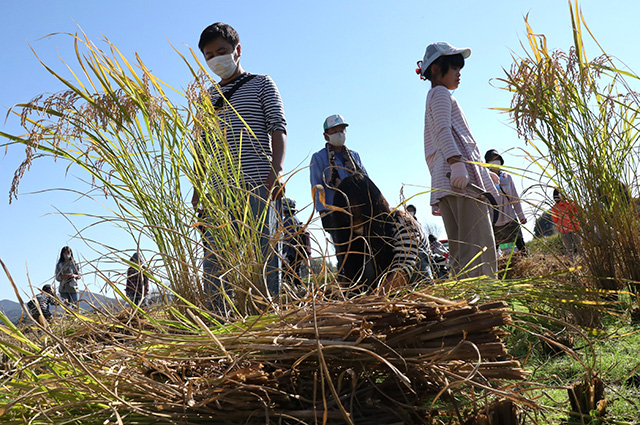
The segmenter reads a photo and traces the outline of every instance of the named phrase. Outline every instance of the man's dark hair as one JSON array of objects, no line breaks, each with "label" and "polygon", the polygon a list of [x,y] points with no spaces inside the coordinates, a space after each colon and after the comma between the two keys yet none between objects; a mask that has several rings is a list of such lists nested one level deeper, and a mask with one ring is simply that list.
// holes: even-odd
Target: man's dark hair
[{"label": "man's dark hair", "polygon": [[202,53],[204,47],[210,42],[217,38],[222,38],[230,44],[234,49],[240,42],[238,34],[232,26],[221,22],[217,22],[205,28],[201,34],[198,47]]},{"label": "man's dark hair", "polygon": [[440,68],[440,74],[441,76],[446,74],[451,66],[456,67],[463,68],[465,63],[464,57],[460,53],[455,55],[449,55],[441,56],[431,63],[424,73],[424,76],[429,80],[431,80],[433,75],[432,72],[432,65],[437,64]]}]

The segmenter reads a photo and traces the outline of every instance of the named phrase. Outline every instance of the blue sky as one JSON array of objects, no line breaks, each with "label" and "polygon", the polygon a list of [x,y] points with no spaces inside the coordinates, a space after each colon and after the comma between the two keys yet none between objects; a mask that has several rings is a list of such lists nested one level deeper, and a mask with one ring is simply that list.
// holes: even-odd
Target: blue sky
[{"label": "blue sky", "polygon": [[[454,94],[463,108],[482,153],[493,147],[504,153],[508,165],[527,167],[518,148],[524,148],[505,115],[490,108],[509,106],[510,95],[496,87],[497,81],[512,64],[512,54],[522,54],[521,41],[526,42],[524,18],[527,13],[534,31],[547,35],[550,48],[568,49],[572,43],[568,3],[562,0],[510,1],[361,1],[256,1],[234,2],[206,1],[64,1],[50,2],[27,0],[0,2],[0,14],[3,18],[0,37],[4,65],[0,68],[0,107],[4,113],[14,104],[27,101],[42,93],[54,93],[65,89],[38,62],[31,49],[51,67],[65,73],[61,58],[73,63],[72,40],[66,36],[43,37],[52,33],[78,32],[78,26],[98,45],[106,37],[130,58],[136,51],[159,78],[180,89],[189,84],[189,72],[171,44],[185,54],[189,47],[196,49],[201,29],[216,21],[228,22],[239,32],[243,48],[242,65],[248,72],[270,74],[280,89],[288,122],[287,172],[301,170],[292,177],[286,191],[301,206],[311,202],[307,167],[311,154],[323,146],[322,122],[329,114],[341,113],[350,124],[346,145],[359,152],[368,171],[392,205],[399,203],[401,188],[406,197],[427,190],[430,181],[422,150],[424,103],[429,86],[413,72],[428,42],[447,41],[458,47],[470,47],[473,53],[462,72],[461,85]],[[13,173],[23,159],[24,149],[12,146],[0,158],[0,255],[21,290],[28,291],[28,281],[37,287],[50,282],[61,246],[70,245],[81,260],[90,261],[101,255],[76,237],[77,230],[91,223],[87,218],[56,214],[81,212],[94,207],[71,190],[87,188],[79,181],[87,176],[61,162],[38,161],[22,180],[19,198],[9,206],[8,195]],[[588,24],[606,51],[626,63],[634,71],[640,70],[636,50],[639,2],[586,0],[580,3]],[[90,231],[90,235],[120,249],[131,248],[132,240],[122,239],[110,224],[103,224]],[[84,268],[85,282],[95,291],[103,284],[91,272],[96,269],[123,272],[126,266],[95,263]],[[420,221],[441,226],[439,219],[429,216],[428,194],[414,199]],[[5,275],[0,273],[0,299],[16,299]],[[5,133],[22,134],[17,119],[10,117],[0,125]],[[530,186],[533,182],[515,179],[520,189]],[[599,53],[593,44],[587,44],[590,58]],[[310,213],[311,207],[299,214],[304,220]],[[536,212],[528,208],[530,220]],[[69,191],[48,191],[60,187]]]}]

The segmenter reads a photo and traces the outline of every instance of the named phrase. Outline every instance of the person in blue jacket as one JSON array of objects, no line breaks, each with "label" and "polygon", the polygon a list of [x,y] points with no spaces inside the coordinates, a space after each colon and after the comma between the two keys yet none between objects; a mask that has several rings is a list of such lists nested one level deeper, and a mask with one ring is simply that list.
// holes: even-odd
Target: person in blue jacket
[{"label": "person in blue jacket", "polygon": [[[325,199],[321,202],[319,190],[315,190],[315,208],[321,218],[323,228],[330,235],[332,242],[336,243],[336,235],[335,216],[325,205],[333,205],[335,190],[343,179],[354,173],[368,175],[356,150],[349,150],[345,144],[348,124],[341,115],[335,114],[326,118],[323,125],[323,135],[326,142],[325,146],[313,155],[310,164],[310,181],[312,189],[319,185],[324,189]],[[340,254],[338,254],[338,269],[342,263]]]}]

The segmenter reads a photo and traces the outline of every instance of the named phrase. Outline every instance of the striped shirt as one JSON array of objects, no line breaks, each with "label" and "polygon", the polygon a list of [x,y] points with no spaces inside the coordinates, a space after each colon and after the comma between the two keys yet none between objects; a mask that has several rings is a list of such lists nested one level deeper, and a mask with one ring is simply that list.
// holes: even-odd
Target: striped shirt
[{"label": "striped shirt", "polygon": [[40,293],[35,295],[35,297],[27,303],[27,306],[31,315],[31,316],[35,317],[39,316],[39,311],[36,303],[39,304],[40,308],[44,316],[51,316],[50,307],[52,305],[58,305],[57,301],[50,295],[46,293]]},{"label": "striped shirt", "polygon": [[[469,161],[482,162],[479,150],[462,110],[447,88],[443,86],[436,86],[429,91],[426,100],[424,138],[424,145],[425,157],[431,176],[431,188],[436,189],[431,192],[430,205],[436,205],[442,197],[456,194],[477,197],[475,193],[468,190],[462,191],[451,187],[447,174],[452,170],[446,159],[460,155],[463,161]],[[486,168],[467,163],[466,166],[470,182],[497,196],[497,192]]]},{"label": "striped shirt", "polygon": [[430,253],[430,249],[428,239],[418,223],[396,212],[392,216],[395,224],[392,237],[393,241],[393,260],[389,268],[389,272],[404,271],[409,276],[418,271],[420,252]]},{"label": "striped shirt", "polygon": [[[221,176],[234,176],[233,170],[239,168],[243,179],[248,185],[253,187],[265,184],[272,165],[272,133],[277,130],[286,131],[286,123],[282,101],[276,85],[268,75],[255,75],[252,79],[244,83],[232,96],[230,100],[233,109],[225,101],[217,113],[222,134],[224,134],[228,145],[231,157],[230,162],[223,150],[212,148],[210,154],[210,160],[216,162],[221,169]],[[245,73],[232,81],[218,87],[223,93],[229,92]],[[220,96],[218,88],[211,87],[210,92],[211,101],[214,105]],[[215,189],[221,186],[220,177],[215,175],[212,183]]]}]

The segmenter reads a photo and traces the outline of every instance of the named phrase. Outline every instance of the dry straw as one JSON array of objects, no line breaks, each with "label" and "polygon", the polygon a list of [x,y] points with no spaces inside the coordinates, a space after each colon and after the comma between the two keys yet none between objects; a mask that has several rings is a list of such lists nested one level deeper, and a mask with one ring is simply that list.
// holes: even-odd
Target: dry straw
[{"label": "dry straw", "polygon": [[[69,325],[64,333],[42,328],[38,341],[17,353],[13,344],[0,344],[4,351],[12,354],[12,365],[0,382],[13,400],[1,406],[3,423],[18,423],[26,417],[34,423],[65,423],[91,417],[93,422],[156,423],[277,423],[294,419],[300,423],[332,422],[359,423],[420,423],[430,417],[437,421],[462,420],[483,405],[487,393],[509,398],[522,407],[536,407],[521,393],[527,385],[515,383],[528,375],[507,353],[501,328],[511,322],[504,302],[473,306],[464,301],[452,302],[423,291],[399,295],[393,299],[370,296],[353,300],[347,308],[343,302],[309,297],[283,314],[251,317],[225,327],[209,328],[189,309],[191,320],[172,307],[155,313],[153,322],[142,316],[98,316]],[[14,330],[13,339],[22,335]]]}]

